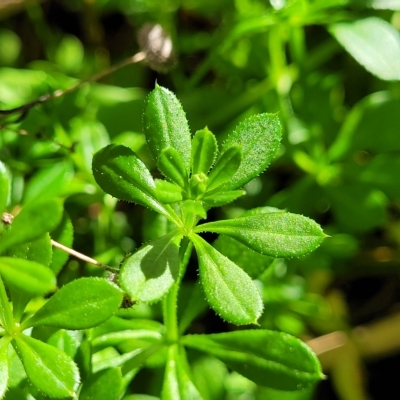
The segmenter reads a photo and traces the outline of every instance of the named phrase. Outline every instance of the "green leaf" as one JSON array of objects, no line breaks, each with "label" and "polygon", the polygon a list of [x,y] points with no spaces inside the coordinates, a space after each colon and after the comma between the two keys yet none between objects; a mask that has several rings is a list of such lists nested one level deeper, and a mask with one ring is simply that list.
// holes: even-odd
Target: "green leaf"
[{"label": "green leaf", "polygon": [[180,155],[176,149],[170,147],[161,151],[157,164],[158,168],[163,174],[174,182],[182,188],[184,188],[188,178],[188,175]]},{"label": "green leaf", "polygon": [[182,333],[186,331],[194,320],[201,314],[208,309],[208,304],[204,298],[204,294],[201,286],[199,282],[193,284],[187,283],[188,284],[183,283],[180,287],[178,308],[179,316],[179,332]]},{"label": "green leaf", "polygon": [[247,246],[236,240],[228,236],[221,235],[212,243],[213,247],[236,264],[241,268],[253,279],[257,279],[260,275],[272,262],[274,258],[264,255],[254,251]]},{"label": "green leaf", "polygon": [[167,293],[178,277],[179,269],[179,244],[182,236],[177,234],[177,230],[166,235],[141,247],[138,251],[124,261],[120,270],[119,279],[122,288],[135,300],[146,302],[154,302],[159,300]]},{"label": "green leaf", "polygon": [[241,146],[233,146],[228,148],[221,154],[212,170],[211,171],[208,177],[207,188],[209,192],[226,182],[234,176],[240,166],[242,156],[241,155]]},{"label": "green leaf", "polygon": [[4,337],[0,339],[0,398],[4,398],[3,397],[7,389],[9,374],[9,366],[8,353],[8,349],[11,339],[10,337]]},{"label": "green leaf", "polygon": [[205,292],[208,301],[211,306],[220,316],[228,321],[237,325],[242,325],[256,323],[262,312],[263,306],[260,294],[257,287],[248,275],[240,268],[197,235],[192,234],[190,237],[196,249],[199,261],[199,270],[201,282]]},{"label": "green leaf", "polygon": [[242,160],[239,168],[230,181],[223,185],[222,189],[226,191],[232,190],[242,186],[256,176],[263,172],[269,164],[274,156],[279,146],[281,135],[281,125],[277,115],[264,113],[264,114],[255,115],[248,118],[239,124],[233,133],[229,135],[223,145],[222,152],[230,147],[235,146],[240,146],[242,153]]},{"label": "green leaf", "polygon": [[110,368],[98,372],[92,375],[87,379],[85,381],[82,386],[79,397],[79,400],[120,400],[120,395],[122,380],[121,370],[117,368]]},{"label": "green leaf", "polygon": [[45,394],[54,397],[74,397],[79,384],[79,375],[77,367],[70,357],[60,350],[33,338],[22,335],[18,335],[12,340],[17,352],[24,366],[27,375],[30,381],[41,391]]},{"label": "green leaf", "polygon": [[86,329],[97,325],[105,321],[113,315],[117,310],[122,302],[123,294],[121,290],[114,284],[102,278],[97,278],[89,277],[75,280],[64,286],[49,299],[46,304],[31,317],[22,324],[25,329],[31,326],[51,326],[69,329]]},{"label": "green leaf", "polygon": [[362,65],[370,72],[375,75],[384,80],[400,80],[400,71],[398,67],[400,64],[400,34],[391,24],[379,18],[372,17],[350,22],[344,22],[331,25],[329,29],[332,34],[347,51]]},{"label": "green leaf", "polygon": [[182,202],[181,207],[184,214],[191,214],[200,216],[202,218],[206,218],[207,216],[206,211],[203,206],[201,201],[188,199]]},{"label": "green leaf", "polygon": [[195,228],[195,232],[213,232],[227,235],[241,242],[250,248],[260,253],[274,257],[287,257],[304,255],[316,249],[323,240],[325,236],[320,226],[312,220],[306,217],[295,214],[279,212],[273,212],[271,213],[254,215],[228,220],[219,221],[203,224]]},{"label": "green leaf", "polygon": [[397,0],[350,0],[350,4],[365,8],[366,7],[372,8],[378,10],[400,10],[400,2]]},{"label": "green leaf", "polygon": [[235,190],[231,191],[227,191],[217,192],[210,195],[206,195],[203,199],[204,202],[207,206],[212,207],[219,207],[228,203],[229,203],[246,194],[247,193],[243,190]]},{"label": "green leaf", "polygon": [[282,332],[263,330],[243,330],[225,333],[206,335],[190,335],[183,337],[182,341],[184,345],[212,354],[224,362],[232,369],[258,384],[281,390],[292,391],[306,388],[324,378],[319,361],[313,352],[301,340]]},{"label": "green leaf", "polygon": [[201,400],[203,399],[186,371],[185,365],[182,359],[182,354],[178,354],[184,350],[179,348],[177,344],[174,344],[169,347],[168,354],[168,360],[166,366],[161,398],[163,400]]},{"label": "green leaf", "polygon": [[164,204],[174,203],[182,200],[182,189],[175,184],[164,180],[157,179],[155,180],[156,186],[156,192],[158,200]]},{"label": "green leaf", "polygon": [[0,257],[0,274],[6,280],[7,284],[32,295],[43,295],[55,290],[56,288],[56,279],[52,271],[37,262],[21,259],[9,257]]},{"label": "green leaf", "polygon": [[217,141],[214,135],[206,128],[203,129],[196,132],[192,140],[192,151],[191,155],[192,175],[202,173],[207,174],[214,163],[217,155],[218,146],[217,145]]},{"label": "green leaf", "polygon": [[45,233],[51,231],[58,224],[61,219],[62,213],[62,207],[61,202],[52,199],[29,204],[22,208],[21,212],[14,218],[10,228],[6,230],[0,240],[0,253],[4,252],[9,247],[18,244],[31,241],[37,239]]},{"label": "green leaf", "polygon": [[148,169],[132,150],[122,145],[110,145],[97,152],[93,159],[93,173],[96,180],[100,187],[106,192],[119,199],[140,204],[146,206],[170,219],[170,215],[164,207],[156,200],[155,183]]},{"label": "green leaf", "polygon": [[82,336],[83,336],[82,332],[78,331],[72,331],[61,329],[55,332],[47,341],[47,343],[60,350],[61,350],[73,359],[75,356],[82,341]]},{"label": "green leaf", "polygon": [[63,193],[64,190],[73,177],[73,170],[71,164],[67,162],[59,162],[52,164],[50,168],[42,169],[29,180],[25,190],[24,203],[27,204],[38,199],[53,198]]},{"label": "green leaf", "polygon": [[[63,245],[67,247],[72,247],[73,241],[73,226],[71,220],[66,212],[64,211],[62,219],[60,223],[55,230],[51,232],[52,239]],[[62,250],[57,248],[53,248],[53,253],[51,263],[49,267],[53,272],[57,275],[60,271],[69,258],[69,254]]]},{"label": "green leaf", "polygon": [[10,186],[10,181],[8,172],[4,164],[0,161],[0,213],[2,213],[5,209],[7,204]]},{"label": "green leaf", "polygon": [[146,100],[144,115],[144,130],[150,151],[157,162],[162,151],[170,147],[176,149],[180,156],[187,171],[189,172],[191,155],[191,138],[189,126],[184,112],[180,103],[174,94],[170,91],[156,84],[155,89],[150,93]]},{"label": "green leaf", "polygon": [[4,254],[5,256],[25,259],[39,263],[48,267],[50,265],[52,258],[52,249],[50,235],[47,233],[36,239],[31,241],[18,244],[8,248]]}]

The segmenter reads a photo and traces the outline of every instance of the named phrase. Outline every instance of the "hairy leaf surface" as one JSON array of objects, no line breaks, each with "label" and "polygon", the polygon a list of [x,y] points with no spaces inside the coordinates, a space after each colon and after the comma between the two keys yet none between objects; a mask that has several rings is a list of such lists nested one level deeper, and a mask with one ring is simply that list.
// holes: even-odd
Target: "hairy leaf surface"
[{"label": "hairy leaf surface", "polygon": [[318,359],[308,346],[298,339],[285,333],[266,330],[243,330],[234,332],[206,335],[188,335],[183,338],[183,343],[187,346],[210,353],[224,362],[231,368],[260,385],[270,387],[281,390],[292,391],[305,388],[324,378]]}]

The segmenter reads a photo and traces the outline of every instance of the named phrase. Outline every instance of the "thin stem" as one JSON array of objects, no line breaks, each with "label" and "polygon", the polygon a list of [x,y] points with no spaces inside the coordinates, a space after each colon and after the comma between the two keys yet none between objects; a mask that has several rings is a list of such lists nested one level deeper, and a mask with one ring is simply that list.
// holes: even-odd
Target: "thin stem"
[{"label": "thin stem", "polygon": [[71,255],[86,262],[99,267],[103,269],[111,272],[116,273],[118,272],[118,269],[108,266],[97,261],[85,255],[63,245],[51,239],[51,244],[55,247],[70,254]]},{"label": "thin stem", "polygon": [[178,322],[177,313],[177,306],[179,290],[181,281],[185,272],[187,265],[189,261],[193,246],[191,242],[186,238],[184,238],[180,251],[180,261],[179,276],[177,280],[171,289],[168,293],[163,300],[163,314],[164,324],[166,328],[167,335],[166,335],[168,343],[176,343],[179,338]]},{"label": "thin stem", "polygon": [[22,118],[28,113],[30,109],[37,105],[42,104],[46,102],[54,99],[59,98],[67,94],[75,91],[79,89],[87,83],[97,81],[121,68],[126,66],[132,64],[142,61],[146,58],[146,52],[140,52],[128,58],[92,76],[87,79],[81,81],[76,85],[64,90],[59,89],[51,93],[46,94],[33,101],[24,104],[18,107],[12,109],[6,110],[0,110],[0,115],[9,115],[16,114],[20,113]]},{"label": "thin stem", "polygon": [[15,324],[11,307],[8,298],[2,278],[0,276],[0,316],[6,332],[11,334],[14,330],[15,326]]}]

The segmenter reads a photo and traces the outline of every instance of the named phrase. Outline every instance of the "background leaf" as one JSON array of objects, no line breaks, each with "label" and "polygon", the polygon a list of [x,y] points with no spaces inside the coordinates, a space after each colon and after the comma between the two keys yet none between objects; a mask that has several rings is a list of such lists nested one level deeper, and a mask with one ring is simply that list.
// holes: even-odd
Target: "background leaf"
[{"label": "background leaf", "polygon": [[381,19],[374,17],[370,17],[352,22],[343,22],[331,25],[329,29],[334,36],[349,53],[362,65],[370,72],[384,80],[400,80],[400,72],[398,66],[400,63],[400,34],[391,24]]},{"label": "background leaf", "polygon": [[31,241],[39,237],[55,228],[61,220],[62,212],[62,207],[61,202],[53,199],[29,204],[22,208],[21,212],[15,217],[9,229],[8,228],[0,239],[0,253],[9,247],[18,244]]},{"label": "background leaf", "polygon": [[5,166],[5,164],[0,161],[0,213],[2,213],[5,209],[7,204],[9,192],[9,188],[10,184],[8,172]]},{"label": "background leaf", "polygon": [[79,400],[120,400],[120,394],[122,381],[121,370],[116,368],[110,368],[98,372],[92,375],[83,383],[79,396]]},{"label": "background leaf", "polygon": [[0,273],[6,281],[8,285],[12,285],[14,288],[33,295],[43,295],[55,290],[56,288],[56,280],[54,275],[50,269],[36,262],[17,258],[7,257],[0,257]]},{"label": "background leaf", "polygon": [[183,338],[183,343],[187,346],[212,354],[224,362],[232,369],[258,384],[281,390],[291,391],[305,388],[324,378],[318,359],[310,349],[300,340],[285,333],[265,330],[243,330],[234,332],[206,335],[188,335]]}]

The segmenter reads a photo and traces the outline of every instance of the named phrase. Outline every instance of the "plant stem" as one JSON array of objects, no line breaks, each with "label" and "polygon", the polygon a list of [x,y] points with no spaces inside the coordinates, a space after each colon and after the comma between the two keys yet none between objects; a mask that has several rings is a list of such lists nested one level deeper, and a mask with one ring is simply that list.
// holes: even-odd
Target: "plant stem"
[{"label": "plant stem", "polygon": [[2,278],[0,276],[0,317],[4,326],[6,333],[10,333],[14,332],[15,324],[12,312],[8,298]]},{"label": "plant stem", "polygon": [[179,290],[181,281],[185,272],[187,265],[189,261],[193,246],[191,242],[186,238],[184,238],[180,251],[180,262],[179,275],[177,280],[171,289],[163,299],[163,314],[164,324],[166,328],[166,336],[167,342],[172,343],[176,343],[179,338],[178,322],[177,313],[177,306]]}]

